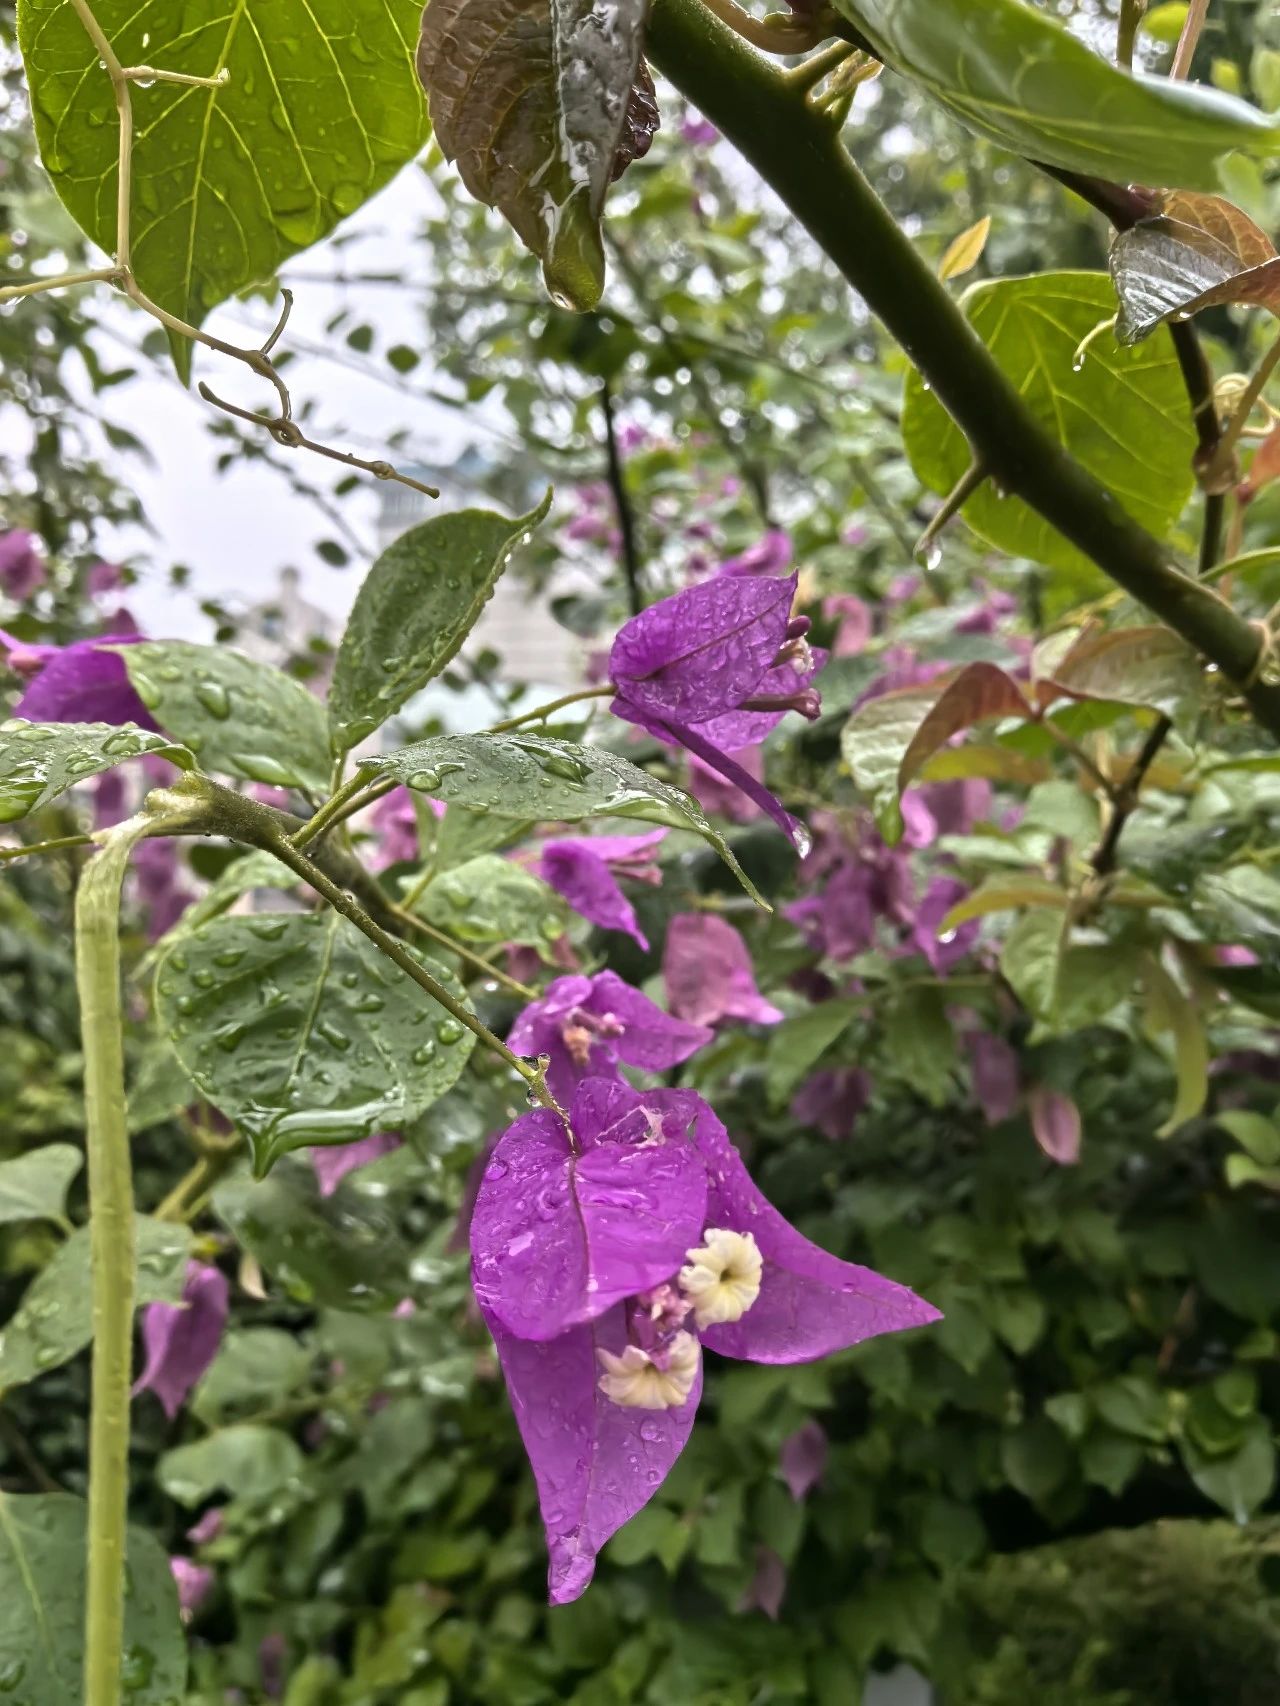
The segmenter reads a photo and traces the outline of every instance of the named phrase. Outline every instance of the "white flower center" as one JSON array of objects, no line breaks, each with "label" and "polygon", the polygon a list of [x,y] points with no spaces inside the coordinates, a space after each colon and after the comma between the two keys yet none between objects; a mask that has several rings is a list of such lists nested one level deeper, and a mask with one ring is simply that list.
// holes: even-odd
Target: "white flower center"
[{"label": "white flower center", "polygon": [[662,1357],[663,1367],[649,1354],[636,1345],[628,1345],[620,1356],[598,1348],[599,1360],[605,1371],[599,1381],[599,1388],[611,1401],[623,1407],[657,1410],[677,1408],[687,1401],[698,1374],[700,1359],[700,1344],[689,1332],[678,1332]]},{"label": "white flower center", "polygon": [[678,1279],[681,1290],[692,1303],[698,1328],[736,1322],[749,1310],[758,1298],[761,1286],[763,1259],[752,1234],[712,1228],[705,1232],[703,1246],[687,1251],[687,1265],[680,1269]]}]

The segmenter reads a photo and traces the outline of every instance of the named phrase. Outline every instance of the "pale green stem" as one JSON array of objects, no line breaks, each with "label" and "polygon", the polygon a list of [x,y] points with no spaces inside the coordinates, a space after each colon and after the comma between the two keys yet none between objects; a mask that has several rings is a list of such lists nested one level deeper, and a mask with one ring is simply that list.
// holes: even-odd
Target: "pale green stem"
[{"label": "pale green stem", "polygon": [[1132,68],[1136,36],[1143,15],[1146,9],[1147,0],[1122,0],[1117,32],[1116,63],[1127,70]]},{"label": "pale green stem", "polygon": [[611,682],[599,686],[578,690],[491,726],[486,732],[491,734],[505,732],[519,727],[528,722],[546,719],[555,712],[572,704],[595,698],[613,695],[617,690]]},{"label": "pale green stem", "polygon": [[357,773],[335,792],[291,838],[292,845],[300,849],[308,845],[324,832],[328,827],[344,815],[344,809],[364,790],[367,780],[363,774]]},{"label": "pale green stem", "polygon": [[48,841],[0,849],[0,862],[15,860],[20,858],[78,847],[92,845],[92,837],[85,834],[78,834],[53,839]]},{"label": "pale green stem", "polygon": [[93,1340],[88,1507],[88,1544],[84,1681],[86,1706],[121,1706],[132,1335],[135,1283],[132,1179],[124,1079],[119,944],[119,914],[122,883],[132,849],[152,825],[144,815],[121,825],[86,867],[77,893],[75,939],[85,1085],[85,1120],[89,1186]]}]

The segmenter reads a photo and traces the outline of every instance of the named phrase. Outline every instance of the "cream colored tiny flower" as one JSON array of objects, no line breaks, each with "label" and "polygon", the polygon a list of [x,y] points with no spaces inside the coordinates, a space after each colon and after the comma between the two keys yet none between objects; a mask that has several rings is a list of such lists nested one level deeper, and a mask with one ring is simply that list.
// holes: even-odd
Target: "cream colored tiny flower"
[{"label": "cream colored tiny flower", "polygon": [[628,1345],[620,1356],[599,1348],[597,1353],[604,1372],[599,1381],[599,1388],[611,1401],[622,1407],[663,1410],[679,1407],[687,1401],[697,1378],[700,1362],[700,1344],[691,1333],[681,1332],[673,1337],[666,1355],[666,1368],[660,1368],[646,1352],[634,1345]]},{"label": "cream colored tiny flower", "polygon": [[736,1322],[750,1309],[759,1296],[763,1264],[761,1254],[752,1234],[712,1228],[705,1232],[703,1246],[687,1251],[688,1265],[681,1268],[678,1277],[680,1288],[693,1304],[696,1322],[700,1328]]}]

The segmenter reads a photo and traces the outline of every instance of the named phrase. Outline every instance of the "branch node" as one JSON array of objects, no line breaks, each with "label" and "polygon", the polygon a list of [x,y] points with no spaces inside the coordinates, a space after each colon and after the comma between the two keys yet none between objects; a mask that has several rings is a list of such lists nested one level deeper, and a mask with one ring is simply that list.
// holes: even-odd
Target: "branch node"
[{"label": "branch node", "polygon": [[942,502],[915,544],[913,554],[929,570],[937,569],[941,556],[938,537],[949,522],[988,477],[988,469],[981,461],[975,460],[964,473],[953,489]]}]

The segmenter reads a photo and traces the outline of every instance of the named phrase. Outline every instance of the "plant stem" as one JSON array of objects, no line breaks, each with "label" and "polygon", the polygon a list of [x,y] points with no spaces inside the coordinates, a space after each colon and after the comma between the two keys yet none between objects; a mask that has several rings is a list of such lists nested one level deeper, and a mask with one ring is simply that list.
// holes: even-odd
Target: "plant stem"
[{"label": "plant stem", "polygon": [[1137,31],[1146,8],[1146,0],[1121,0],[1121,10],[1117,29],[1116,64],[1127,70],[1131,70]]},{"label": "plant stem", "polygon": [[615,426],[613,395],[608,379],[602,382],[600,397],[605,430],[607,480],[613,497],[621,537],[622,563],[628,594],[628,608],[632,616],[638,615],[643,607],[643,597],[640,581],[640,561],[637,543],[634,513],[626,486]]},{"label": "plant stem", "polygon": [[405,928],[421,934],[431,940],[509,991],[527,1001],[537,1000],[537,992],[503,972],[481,956],[404,907],[396,906],[391,909],[395,917]]},{"label": "plant stem", "polygon": [[1209,0],[1191,0],[1169,73],[1170,78],[1180,80],[1188,77],[1192,62],[1207,15]]},{"label": "plant stem", "polygon": [[1280,336],[1278,336],[1265,353],[1241,396],[1220,436],[1215,453],[1201,476],[1207,491],[1215,495],[1224,491],[1233,481],[1234,448],[1247,424],[1253,410],[1280,360]]},{"label": "plant stem", "polygon": [[15,860],[25,857],[93,844],[93,838],[86,834],[77,834],[11,848],[0,849],[0,862]]},{"label": "plant stem", "polygon": [[358,771],[322,804],[308,821],[290,839],[293,846],[300,849],[306,847],[335,822],[341,820],[345,813],[345,809],[366,787],[366,777]]},{"label": "plant stem", "polygon": [[490,734],[501,733],[517,728],[530,721],[544,720],[557,711],[570,705],[593,698],[611,696],[616,692],[611,682],[603,685],[578,690],[545,704],[491,726],[486,732]]},{"label": "plant stem", "polygon": [[144,812],[114,829],[84,871],[77,893],[75,916],[76,977],[80,1003],[85,1089],[85,1123],[89,1189],[93,1341],[90,1430],[84,1683],[86,1706],[121,1706],[132,1336],[135,1287],[133,1197],[124,1074],[119,944],[120,892],[131,852],[139,840],[158,829],[157,820]]},{"label": "plant stem", "polygon": [[116,267],[64,273],[44,278],[30,280],[24,283],[0,288],[0,304],[58,289],[96,282],[119,282],[119,273]]},{"label": "plant stem", "polygon": [[1280,687],[1255,679],[1261,643],[1256,629],[1207,586],[1178,569],[1161,543],[1129,517],[1116,497],[1089,475],[1037,421],[948,293],[879,200],[826,122],[787,86],[786,78],[694,0],[655,0],[647,39],[650,58],[752,163],[898,340],[967,437],[973,453],[1000,488],[1021,498],[1123,587],[1240,686],[1258,721],[1280,736]]}]

